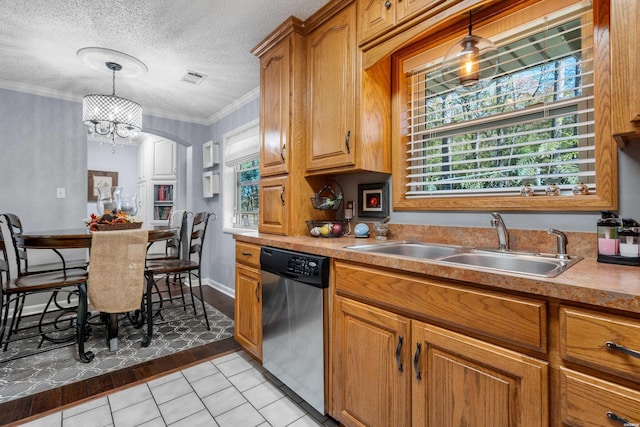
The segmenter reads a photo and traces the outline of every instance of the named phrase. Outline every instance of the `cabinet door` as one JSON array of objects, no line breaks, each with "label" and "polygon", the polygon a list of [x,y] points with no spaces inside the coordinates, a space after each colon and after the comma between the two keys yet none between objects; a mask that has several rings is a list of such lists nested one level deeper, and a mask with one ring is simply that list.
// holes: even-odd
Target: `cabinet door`
[{"label": "cabinet door", "polygon": [[288,163],[289,159],[288,150],[289,131],[290,105],[290,69],[291,65],[290,41],[288,37],[276,46],[268,53],[260,59],[261,71],[261,163],[261,176],[264,176],[288,172]]},{"label": "cabinet door", "polygon": [[336,311],[333,371],[334,401],[334,416],[345,426],[393,426],[398,427],[410,425],[410,377],[411,371],[410,352],[409,320],[401,316],[340,297],[336,297]]},{"label": "cabinet door", "polygon": [[327,169],[342,166],[353,166],[355,161],[355,152],[357,139],[355,110],[357,77],[356,72],[357,53],[356,46],[355,5],[352,4],[309,34],[307,42],[308,94],[309,109],[307,137],[308,157],[307,170]]},{"label": "cabinet door", "polygon": [[412,398],[413,426],[454,427],[469,425],[476,427],[540,427],[548,425],[548,368],[545,362],[434,326],[414,321],[411,332],[414,361],[412,376]]},{"label": "cabinet door", "polygon": [[618,0],[611,3],[611,18],[610,35],[611,57],[615,59],[611,61],[612,95],[611,99],[612,113],[612,131],[618,142],[623,147],[629,142],[638,140],[640,136],[640,93],[637,82],[637,76],[640,71],[640,57],[637,53],[637,45],[640,41],[640,6],[636,0]]},{"label": "cabinet door", "polygon": [[[442,0],[401,0],[397,2],[396,18],[398,24],[429,7],[442,3]],[[454,3],[456,2],[449,1],[447,3]]]},{"label": "cabinet door", "polygon": [[260,273],[257,269],[236,263],[235,280],[235,339],[242,346],[244,350],[255,356],[258,360],[262,360],[262,292],[260,278]]},{"label": "cabinet door", "polygon": [[357,5],[358,27],[358,41],[361,42],[374,37],[387,31],[393,28],[395,24],[396,11],[394,10],[398,7],[395,0],[358,0]]},{"label": "cabinet door", "polygon": [[290,192],[287,191],[289,180],[288,174],[287,176],[269,177],[260,178],[260,194],[259,231],[265,233],[280,234],[287,235],[289,228],[289,207],[287,202],[290,201]]},{"label": "cabinet door", "polygon": [[167,140],[161,140],[157,141],[154,141],[152,145],[153,149],[153,179],[176,179],[177,171],[177,148],[175,142]]}]

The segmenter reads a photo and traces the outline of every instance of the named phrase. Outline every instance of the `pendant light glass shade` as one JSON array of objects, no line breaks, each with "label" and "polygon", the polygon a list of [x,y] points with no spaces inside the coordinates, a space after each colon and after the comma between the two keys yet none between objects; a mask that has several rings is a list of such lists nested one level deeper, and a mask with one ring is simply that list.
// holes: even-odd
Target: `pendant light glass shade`
[{"label": "pendant light glass shade", "polygon": [[468,92],[480,89],[486,87],[490,82],[497,70],[498,64],[498,49],[490,40],[472,34],[471,11],[469,14],[469,34],[463,39],[452,46],[448,51],[443,61],[441,69],[443,81],[446,85],[452,87],[461,92]]}]

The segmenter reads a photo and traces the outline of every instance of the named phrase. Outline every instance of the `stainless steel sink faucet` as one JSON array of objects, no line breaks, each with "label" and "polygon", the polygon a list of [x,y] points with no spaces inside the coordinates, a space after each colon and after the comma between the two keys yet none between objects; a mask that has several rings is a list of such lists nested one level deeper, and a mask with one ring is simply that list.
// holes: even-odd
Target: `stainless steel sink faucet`
[{"label": "stainless steel sink faucet", "polygon": [[549,228],[548,230],[548,234],[557,236],[557,257],[560,259],[569,259],[567,252],[567,238],[565,234],[557,229]]},{"label": "stainless steel sink faucet", "polygon": [[509,236],[507,228],[502,218],[498,212],[494,212],[490,214],[494,217],[491,221],[491,225],[496,228],[499,243],[498,250],[503,251],[509,251]]}]

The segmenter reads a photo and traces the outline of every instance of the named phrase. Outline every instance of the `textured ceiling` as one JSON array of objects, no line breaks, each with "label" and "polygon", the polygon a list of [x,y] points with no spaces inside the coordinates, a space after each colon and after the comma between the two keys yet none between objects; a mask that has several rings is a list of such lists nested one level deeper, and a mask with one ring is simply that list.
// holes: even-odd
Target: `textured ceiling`
[{"label": "textured ceiling", "polygon": [[[259,86],[259,60],[249,52],[291,14],[304,20],[328,1],[326,0],[22,0],[0,0],[0,87],[80,101],[85,94],[94,93],[110,94],[112,81],[110,74],[90,68],[77,57],[76,52],[84,47],[101,47],[119,51],[137,58],[149,68],[147,73],[135,78],[116,78],[116,95],[134,100],[142,105],[144,111],[167,117],[207,124],[223,109]],[[188,69],[208,76],[199,86],[179,80]]]}]

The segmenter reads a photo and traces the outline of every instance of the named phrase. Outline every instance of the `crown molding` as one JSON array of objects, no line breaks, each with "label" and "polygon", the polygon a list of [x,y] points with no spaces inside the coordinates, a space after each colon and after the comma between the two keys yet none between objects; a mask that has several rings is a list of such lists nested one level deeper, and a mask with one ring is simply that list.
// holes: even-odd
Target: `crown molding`
[{"label": "crown molding", "polygon": [[251,102],[260,96],[260,87],[258,86],[232,103],[222,109],[213,115],[208,119],[208,124],[211,125],[218,121],[232,112]]},{"label": "crown molding", "polygon": [[[202,125],[209,126],[213,124],[227,115],[258,98],[260,94],[259,86],[249,92],[211,116],[207,119],[199,120],[192,117],[169,112],[159,109],[143,107],[143,115],[147,115]],[[60,99],[62,100],[81,103],[84,95],[76,95],[32,85],[4,80],[0,80],[0,88],[34,95]]]}]

